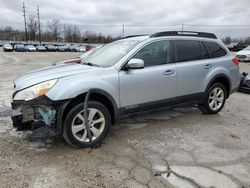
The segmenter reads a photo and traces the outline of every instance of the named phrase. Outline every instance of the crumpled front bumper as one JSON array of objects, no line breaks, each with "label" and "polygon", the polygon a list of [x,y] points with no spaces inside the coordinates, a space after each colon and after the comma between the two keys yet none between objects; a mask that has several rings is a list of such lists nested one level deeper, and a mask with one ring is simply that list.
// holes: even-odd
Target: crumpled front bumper
[{"label": "crumpled front bumper", "polygon": [[62,126],[62,119],[63,113],[67,103],[66,101],[52,101],[48,98],[45,96],[43,96],[30,101],[13,101],[11,105],[12,105],[12,115],[13,127],[17,128],[17,130],[21,131],[34,130],[44,126],[48,126],[55,129],[56,130],[60,131],[62,128],[58,125]]}]

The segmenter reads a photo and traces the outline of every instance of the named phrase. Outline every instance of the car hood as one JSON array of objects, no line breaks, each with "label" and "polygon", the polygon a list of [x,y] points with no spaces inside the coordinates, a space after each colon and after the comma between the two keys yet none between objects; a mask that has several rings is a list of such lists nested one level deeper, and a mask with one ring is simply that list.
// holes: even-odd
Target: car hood
[{"label": "car hood", "polygon": [[247,50],[244,50],[237,52],[237,55],[250,55],[250,51]]},{"label": "car hood", "polygon": [[29,72],[19,77],[14,81],[15,89],[16,90],[20,90],[39,83],[49,80],[56,79],[73,75],[77,74],[90,73],[88,72],[99,71],[103,69],[104,68],[78,64],[65,64],[61,65],[58,65],[45,68],[36,70],[31,72]]},{"label": "car hood", "polygon": [[5,49],[12,49],[12,46],[4,46]]}]

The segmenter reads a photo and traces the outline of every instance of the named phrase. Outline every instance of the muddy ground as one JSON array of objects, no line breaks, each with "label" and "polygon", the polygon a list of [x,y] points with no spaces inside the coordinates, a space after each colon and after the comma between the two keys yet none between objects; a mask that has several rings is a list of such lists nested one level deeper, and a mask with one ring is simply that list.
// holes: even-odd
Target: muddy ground
[{"label": "muddy ground", "polygon": [[[221,113],[217,115],[203,115],[198,109],[188,107],[165,110],[143,115],[132,117],[119,123],[117,126],[113,127],[101,147],[96,149],[78,149],[70,147],[60,138],[51,138],[39,139],[31,133],[17,132],[13,129],[9,114],[10,110],[11,95],[13,91],[13,80],[19,75],[31,70],[50,65],[53,61],[77,57],[79,53],[8,53],[0,52],[0,187],[101,187],[133,187],[137,188],[144,187],[156,188],[167,187],[179,187],[183,188],[200,187],[216,187],[221,188],[250,187],[250,94],[236,93],[230,97]],[[250,71],[250,63],[241,63],[241,71]]]}]

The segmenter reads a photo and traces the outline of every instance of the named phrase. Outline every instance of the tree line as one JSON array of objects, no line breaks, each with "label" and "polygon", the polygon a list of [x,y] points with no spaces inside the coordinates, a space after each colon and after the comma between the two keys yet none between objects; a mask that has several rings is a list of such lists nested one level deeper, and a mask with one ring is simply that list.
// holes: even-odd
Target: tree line
[{"label": "tree line", "polygon": [[231,44],[233,42],[237,42],[244,45],[250,45],[250,37],[248,37],[244,39],[234,39],[229,36],[228,36],[224,38],[222,38],[222,41],[227,45]]},{"label": "tree line", "polygon": [[[80,26],[74,25],[70,25],[62,24],[59,19],[52,19],[45,24],[41,33],[41,37],[43,42],[56,42],[79,43],[108,43],[121,38],[122,37],[112,37],[111,35],[105,36],[100,33],[98,34],[92,31],[88,31],[82,32],[79,27]],[[25,32],[21,30],[15,29],[9,26],[4,27],[0,29],[0,40],[21,41],[26,41]],[[38,31],[39,27],[37,17],[34,15],[30,15],[27,20],[27,27],[28,41],[39,41],[39,35]],[[240,42],[241,44],[250,45],[250,37],[243,39],[234,39],[229,36],[222,39],[225,44],[229,44],[233,42]]]},{"label": "tree line", "polygon": [[[91,43],[108,43],[118,39],[122,37],[113,37],[110,35],[106,36],[100,33],[98,34],[92,31],[88,31],[82,32],[79,27],[80,26],[74,25],[66,25],[61,23],[60,20],[56,19],[51,19],[53,20],[48,21],[44,28],[46,28],[41,31],[41,37],[43,42],[56,42],[79,43],[84,43],[82,42]],[[0,40],[21,41],[26,41],[25,32],[21,30],[15,29],[10,26],[7,26],[3,28],[0,28]],[[27,20],[27,27],[28,41],[39,41],[39,28],[38,21],[35,16],[31,15]]]}]

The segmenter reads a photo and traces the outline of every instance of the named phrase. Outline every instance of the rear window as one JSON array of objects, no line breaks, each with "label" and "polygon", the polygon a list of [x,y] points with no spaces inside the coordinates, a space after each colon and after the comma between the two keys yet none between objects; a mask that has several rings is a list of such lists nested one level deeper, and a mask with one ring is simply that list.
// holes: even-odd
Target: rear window
[{"label": "rear window", "polygon": [[199,41],[185,40],[176,40],[175,43],[176,52],[177,58],[177,62],[191,61],[204,59],[209,58],[209,56],[206,49],[205,50],[204,46],[200,46],[203,44]]},{"label": "rear window", "polygon": [[211,57],[214,58],[221,57],[227,55],[227,53],[219,44],[212,42],[204,42],[204,43],[207,48],[209,52]]}]

